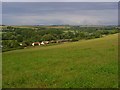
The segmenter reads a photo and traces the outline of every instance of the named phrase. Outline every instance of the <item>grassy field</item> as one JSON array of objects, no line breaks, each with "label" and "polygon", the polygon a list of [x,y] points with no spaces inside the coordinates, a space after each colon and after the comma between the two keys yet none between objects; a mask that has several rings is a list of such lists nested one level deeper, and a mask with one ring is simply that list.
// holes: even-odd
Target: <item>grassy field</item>
[{"label": "grassy field", "polygon": [[4,52],[2,56],[3,58],[3,88],[8,88],[12,87],[12,88],[16,87],[37,88],[83,88],[98,87],[96,88],[105,87],[110,88],[114,87],[118,87],[118,34],[113,34],[115,35],[110,35],[102,38],[90,40],[85,40],[77,42],[60,44],[61,45],[56,45],[44,47],[38,47],[12,51],[6,52]]}]

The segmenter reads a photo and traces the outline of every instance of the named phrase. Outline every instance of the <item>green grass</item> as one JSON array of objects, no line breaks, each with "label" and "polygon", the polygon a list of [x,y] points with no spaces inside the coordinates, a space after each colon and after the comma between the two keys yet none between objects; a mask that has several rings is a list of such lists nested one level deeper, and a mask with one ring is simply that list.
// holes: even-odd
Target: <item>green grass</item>
[{"label": "green grass", "polygon": [[2,56],[3,58],[3,88],[8,88],[12,87],[13,88],[15,87],[20,88],[18,87],[27,88],[87,88],[85,87],[90,88],[90,87],[95,88],[105,87],[110,88],[114,88],[118,87],[118,38],[118,34],[113,34],[115,35],[110,35],[102,38],[90,40],[83,40],[83,41],[67,43],[63,44],[44,47],[40,47],[30,48],[27,49],[4,52]]}]

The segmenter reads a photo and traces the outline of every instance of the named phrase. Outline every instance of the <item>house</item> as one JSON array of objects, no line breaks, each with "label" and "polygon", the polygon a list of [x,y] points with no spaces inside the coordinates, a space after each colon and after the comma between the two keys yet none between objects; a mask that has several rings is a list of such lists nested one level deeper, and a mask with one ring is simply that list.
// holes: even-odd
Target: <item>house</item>
[{"label": "house", "polygon": [[41,45],[45,45],[45,44],[42,40]]},{"label": "house", "polygon": [[0,49],[1,48],[4,46],[0,45]]},{"label": "house", "polygon": [[60,43],[64,40],[57,40],[56,43]]},{"label": "house", "polygon": [[43,41],[42,40],[41,45],[44,45],[49,44],[49,41]]},{"label": "house", "polygon": [[57,40],[56,43],[59,43],[70,42],[73,40],[71,39],[60,39],[62,40]]},{"label": "house", "polygon": [[49,41],[44,41],[45,44],[49,44]]},{"label": "house", "polygon": [[107,35],[102,35],[102,37],[105,37]]},{"label": "house", "polygon": [[50,43],[56,43],[56,41],[55,40],[51,40]]},{"label": "house", "polygon": [[39,42],[34,42],[33,41],[32,46],[39,45],[39,47],[41,43]]},{"label": "house", "polygon": [[24,44],[20,43],[19,45],[22,46]]}]

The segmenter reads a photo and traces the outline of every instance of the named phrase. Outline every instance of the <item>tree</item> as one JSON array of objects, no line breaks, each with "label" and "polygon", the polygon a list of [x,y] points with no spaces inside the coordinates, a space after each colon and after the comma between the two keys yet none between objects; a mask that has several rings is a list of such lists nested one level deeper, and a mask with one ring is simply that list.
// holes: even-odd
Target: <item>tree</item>
[{"label": "tree", "polygon": [[55,40],[55,37],[54,36],[50,34],[47,34],[43,36],[41,40],[46,41]]},{"label": "tree", "polygon": [[7,26],[7,29],[11,30],[14,29],[12,26]]},{"label": "tree", "polygon": [[37,42],[41,41],[41,37],[43,36],[39,35],[36,35],[31,39],[35,42]]},{"label": "tree", "polygon": [[18,42],[22,42],[23,41],[23,37],[21,35],[17,35],[17,40]]},{"label": "tree", "polygon": [[3,40],[2,43],[3,47],[6,48],[16,48],[20,45],[19,44],[16,40]]}]

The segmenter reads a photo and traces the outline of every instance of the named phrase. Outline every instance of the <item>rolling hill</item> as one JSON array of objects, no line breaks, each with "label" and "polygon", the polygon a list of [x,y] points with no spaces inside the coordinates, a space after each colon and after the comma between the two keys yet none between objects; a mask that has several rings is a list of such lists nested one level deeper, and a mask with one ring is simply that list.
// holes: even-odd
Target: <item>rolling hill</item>
[{"label": "rolling hill", "polygon": [[3,88],[8,88],[12,87],[13,88],[15,87],[20,88],[18,87],[27,88],[87,88],[85,87],[90,88],[90,87],[95,88],[105,87],[109,88],[113,88],[118,87],[118,34],[113,34],[115,35],[109,35],[102,38],[95,39],[89,40],[83,40],[78,42],[66,43],[57,45],[40,47],[27,48],[22,50],[16,50],[2,53],[3,63]]}]

